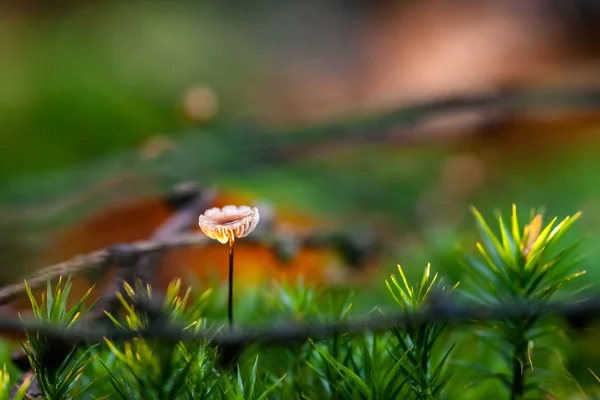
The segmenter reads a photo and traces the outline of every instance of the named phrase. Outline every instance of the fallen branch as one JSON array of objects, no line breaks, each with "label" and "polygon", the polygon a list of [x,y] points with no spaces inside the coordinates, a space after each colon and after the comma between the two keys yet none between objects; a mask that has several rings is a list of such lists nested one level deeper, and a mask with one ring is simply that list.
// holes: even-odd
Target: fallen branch
[{"label": "fallen branch", "polygon": [[416,326],[435,321],[470,324],[482,321],[498,320],[510,318],[528,318],[534,316],[560,316],[575,324],[587,324],[593,316],[600,315],[600,296],[572,303],[512,303],[500,304],[492,307],[460,305],[454,304],[449,296],[440,297],[428,307],[412,313],[396,312],[385,315],[384,313],[360,319],[313,324],[285,323],[278,326],[269,325],[265,327],[194,333],[185,329],[185,325],[158,323],[150,326],[146,329],[131,331],[118,330],[104,326],[78,326],[68,329],[64,327],[29,319],[20,319],[10,315],[0,315],[0,331],[10,333],[38,332],[41,336],[74,344],[102,342],[106,338],[116,341],[125,341],[137,338],[150,338],[171,341],[202,342],[206,341],[223,346],[243,346],[259,343],[267,345],[278,345],[312,339],[316,340],[328,338],[335,334],[350,334],[362,332],[375,332],[394,327]]},{"label": "fallen branch", "polygon": [[[125,262],[124,257],[134,260],[143,255],[154,254],[185,247],[216,245],[215,241],[209,239],[201,233],[179,233],[169,238],[158,240],[146,240],[125,244],[121,244],[98,250],[88,254],[76,256],[69,260],[43,268],[25,278],[23,282],[11,284],[0,288],[0,305],[6,305],[19,296],[25,294],[25,281],[30,288],[35,289],[45,286],[47,282],[57,279],[62,276],[72,276],[93,270],[102,270],[112,265]],[[300,234],[287,235],[272,231],[264,231],[258,234],[243,239],[244,242],[268,245],[283,257],[293,256],[293,252],[301,248],[336,248],[347,254],[352,261],[358,263],[367,255],[374,251],[378,245],[376,239],[368,238],[365,244],[363,238],[354,238],[343,232],[334,231],[326,232],[317,231]]]}]

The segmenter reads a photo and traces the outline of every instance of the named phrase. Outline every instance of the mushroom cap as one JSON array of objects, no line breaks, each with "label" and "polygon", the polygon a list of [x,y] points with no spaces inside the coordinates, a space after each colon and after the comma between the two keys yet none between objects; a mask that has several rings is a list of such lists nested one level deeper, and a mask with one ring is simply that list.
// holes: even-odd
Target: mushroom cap
[{"label": "mushroom cap", "polygon": [[232,243],[237,238],[241,238],[250,234],[256,227],[260,219],[258,208],[254,207],[242,206],[238,207],[233,205],[229,205],[222,208],[215,207],[207,210],[199,217],[198,223],[200,228],[205,235],[224,244],[228,242]]}]

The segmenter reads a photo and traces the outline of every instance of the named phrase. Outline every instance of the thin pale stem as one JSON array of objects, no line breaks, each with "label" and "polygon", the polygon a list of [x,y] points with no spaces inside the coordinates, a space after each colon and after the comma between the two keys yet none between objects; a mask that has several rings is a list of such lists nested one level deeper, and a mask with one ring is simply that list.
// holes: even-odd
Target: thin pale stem
[{"label": "thin pale stem", "polygon": [[233,326],[233,282],[234,260],[234,241],[229,242],[230,247],[229,252],[229,281],[228,304],[228,315],[229,325],[231,329]]}]

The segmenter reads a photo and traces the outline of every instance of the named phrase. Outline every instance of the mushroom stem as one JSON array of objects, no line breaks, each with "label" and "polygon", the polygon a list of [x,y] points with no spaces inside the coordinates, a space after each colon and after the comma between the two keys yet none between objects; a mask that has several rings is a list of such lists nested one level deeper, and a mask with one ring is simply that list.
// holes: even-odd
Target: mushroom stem
[{"label": "mushroom stem", "polygon": [[229,281],[228,304],[228,317],[230,329],[233,328],[233,276],[234,254],[234,241],[230,239],[229,246]]}]

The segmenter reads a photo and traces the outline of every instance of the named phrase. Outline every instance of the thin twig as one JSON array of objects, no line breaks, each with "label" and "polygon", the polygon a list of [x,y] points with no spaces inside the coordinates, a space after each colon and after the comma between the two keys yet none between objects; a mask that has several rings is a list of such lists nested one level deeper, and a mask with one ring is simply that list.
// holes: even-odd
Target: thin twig
[{"label": "thin twig", "polygon": [[[216,243],[202,234],[196,233],[183,233],[161,241],[146,240],[114,246],[78,256],[66,261],[43,268],[26,278],[23,282],[7,285],[0,289],[0,306],[11,302],[17,297],[25,293],[25,281],[33,289],[45,286],[48,280],[54,280],[62,276],[72,276],[96,269],[103,269],[113,264],[115,259],[122,256],[123,251],[134,257],[140,255],[158,253],[185,247],[215,245]],[[352,239],[343,233],[336,231],[329,232],[310,232],[303,234],[299,234],[293,238],[298,247],[320,248],[327,247],[347,246]],[[276,232],[267,232],[247,237],[242,240],[251,243],[258,243],[267,245],[277,249],[285,246],[287,238],[283,235],[279,236]]]},{"label": "thin twig", "polygon": [[[61,276],[75,275],[84,272],[96,269],[102,269],[109,266],[113,263],[115,256],[114,248],[106,248],[87,254],[77,256],[69,260],[50,266],[43,268],[36,272],[28,276],[25,280],[30,287],[34,289],[45,285],[48,280],[54,280]],[[191,246],[202,246],[210,243],[204,236],[193,234],[179,235],[169,240],[158,242],[149,240],[136,242],[127,245],[130,251],[139,254],[147,254],[164,251],[177,248]],[[25,293],[25,282],[8,285],[0,288],[0,305],[4,305],[14,300],[16,297]]]},{"label": "thin twig", "polygon": [[554,302],[542,303],[518,303],[502,304],[492,307],[455,305],[447,298],[438,304],[411,313],[399,312],[386,315],[380,314],[360,319],[312,324],[287,323],[276,326],[270,325],[259,328],[194,333],[179,324],[156,324],[141,330],[127,331],[89,325],[86,327],[78,326],[68,329],[64,327],[31,319],[20,319],[10,315],[0,315],[0,331],[10,333],[36,332],[46,337],[72,343],[98,343],[108,337],[115,341],[124,341],[136,338],[149,338],[167,341],[210,342],[224,346],[248,345],[258,343],[276,345],[304,341],[310,338],[316,340],[327,338],[335,334],[350,334],[362,332],[374,332],[384,330],[391,327],[414,326],[435,321],[470,324],[478,321],[499,320],[510,318],[527,318],[533,316],[553,315],[576,320],[589,318],[590,315],[600,315],[600,296],[586,300],[569,303]]},{"label": "thin twig", "polygon": [[[105,318],[105,311],[114,312],[114,308],[119,306],[119,300],[116,294],[124,292],[124,282],[133,285],[137,283],[143,285],[154,284],[155,276],[163,253],[158,251],[150,252],[139,252],[127,245],[118,245],[111,248],[111,260],[117,267],[117,273],[113,279],[103,291],[91,314],[93,318]],[[191,228],[198,215],[213,203],[216,193],[212,191],[201,191],[195,187],[184,187],[184,199],[180,203],[176,212],[155,230],[150,239],[154,242],[168,241]],[[173,191],[177,192],[178,188]]]},{"label": "thin twig", "polygon": [[553,88],[541,90],[518,90],[488,93],[480,95],[464,95],[437,99],[409,105],[358,120],[353,120],[306,128],[293,132],[280,132],[275,135],[259,131],[254,133],[255,137],[244,135],[244,144],[251,142],[265,143],[259,140],[268,136],[268,145],[264,145],[258,150],[241,146],[230,148],[236,153],[235,162],[230,164],[229,168],[246,171],[251,168],[261,168],[315,154],[328,154],[333,150],[340,150],[372,144],[417,145],[439,144],[447,136],[449,141],[456,141],[456,136],[447,135],[428,134],[428,123],[440,117],[468,112],[488,113],[496,119],[500,115],[506,117],[521,113],[552,112],[557,110],[582,111],[597,110],[600,105],[600,86],[587,87]]}]

